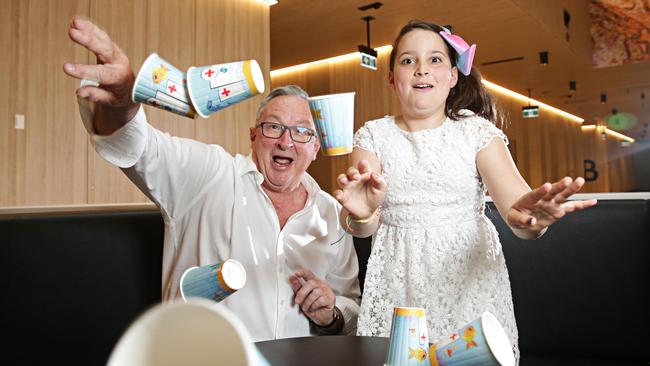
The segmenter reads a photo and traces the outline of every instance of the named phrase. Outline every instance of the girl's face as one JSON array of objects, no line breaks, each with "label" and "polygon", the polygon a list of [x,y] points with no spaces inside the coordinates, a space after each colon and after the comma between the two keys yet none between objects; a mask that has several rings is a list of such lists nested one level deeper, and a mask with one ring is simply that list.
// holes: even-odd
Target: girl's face
[{"label": "girl's face", "polygon": [[397,48],[394,70],[389,74],[389,82],[401,103],[403,116],[420,119],[432,117],[443,119],[445,115],[445,103],[451,88],[455,86],[458,79],[458,72],[456,67],[452,67],[445,42],[439,35],[431,31],[420,29],[416,29],[403,36]]}]

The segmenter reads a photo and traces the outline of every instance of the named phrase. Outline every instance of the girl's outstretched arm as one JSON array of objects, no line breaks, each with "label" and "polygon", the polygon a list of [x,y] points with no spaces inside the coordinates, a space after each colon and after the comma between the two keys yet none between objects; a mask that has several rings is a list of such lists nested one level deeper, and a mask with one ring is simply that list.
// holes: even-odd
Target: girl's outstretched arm
[{"label": "girl's outstretched arm", "polygon": [[340,217],[341,223],[344,227],[349,225],[353,235],[357,237],[367,237],[374,234],[378,226],[379,216],[378,208],[384,200],[387,190],[386,182],[381,175],[380,163],[375,154],[366,150],[355,148],[350,156],[350,165],[345,174],[341,174],[336,178],[340,189],[334,191],[334,196],[342,205]]},{"label": "girl's outstretched arm", "polygon": [[570,177],[566,177],[552,184],[547,182],[532,191],[518,171],[503,140],[495,138],[477,154],[477,166],[480,174],[496,206],[504,220],[518,237],[525,239],[535,239],[542,235],[548,227],[568,213],[588,208],[594,206],[597,200],[575,201],[567,201],[569,197],[580,190],[584,184],[584,179],[580,177],[574,180]]}]

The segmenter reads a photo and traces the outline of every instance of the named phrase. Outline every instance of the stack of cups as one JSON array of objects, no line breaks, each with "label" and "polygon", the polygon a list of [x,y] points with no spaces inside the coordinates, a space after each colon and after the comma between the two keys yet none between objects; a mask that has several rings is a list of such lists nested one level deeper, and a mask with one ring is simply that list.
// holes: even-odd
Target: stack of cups
[{"label": "stack of cups", "polygon": [[511,344],[506,333],[494,315],[487,312],[483,313],[481,317],[464,326],[456,332],[431,345],[428,342],[425,310],[421,308],[395,307],[393,314],[389,346],[384,366],[464,366],[473,365],[496,366],[515,366],[515,360]]},{"label": "stack of cups", "polygon": [[241,263],[232,259],[204,266],[188,268],[183,274],[180,280],[180,290],[182,298],[186,301],[190,298],[195,297],[210,299],[214,301],[219,302],[243,287],[246,281],[246,271]]},{"label": "stack of cups", "polygon": [[205,118],[217,111],[256,95],[265,92],[264,79],[259,65],[255,60],[251,60],[197,67],[190,67],[185,74],[155,53],[147,57],[136,78],[132,94],[132,101],[146,104],[190,118],[196,118],[197,114]]},{"label": "stack of cups", "polygon": [[333,156],[352,153],[353,141],[354,115],[354,102],[355,92],[347,93],[326,95],[309,98],[309,106],[320,138],[321,146],[321,150],[324,155]]}]

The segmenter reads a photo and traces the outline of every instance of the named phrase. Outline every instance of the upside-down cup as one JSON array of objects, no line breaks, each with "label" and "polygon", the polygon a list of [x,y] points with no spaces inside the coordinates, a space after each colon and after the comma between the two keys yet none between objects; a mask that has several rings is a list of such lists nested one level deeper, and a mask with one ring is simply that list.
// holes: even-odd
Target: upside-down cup
[{"label": "upside-down cup", "polygon": [[187,82],[190,99],[193,106],[201,117],[206,118],[213,113],[264,92],[265,88],[262,72],[256,60],[248,60],[235,62],[197,67],[190,67],[187,72]]},{"label": "upside-down cup", "polygon": [[139,102],[187,117],[192,118],[196,118],[196,111],[189,101],[189,97],[186,86],[186,79],[185,74],[155,53],[152,53],[145,61],[140,69],[136,78],[132,92],[132,101]]},{"label": "upside-down cup", "polygon": [[482,316],[466,325],[456,332],[432,345],[429,350],[431,366],[479,365],[492,366],[515,366],[515,360],[512,346],[504,329],[493,314],[485,311]]},{"label": "upside-down cup", "polygon": [[189,268],[183,274],[180,281],[180,290],[182,298],[187,301],[190,298],[196,297],[209,299],[217,302],[221,301],[243,287],[246,281],[246,271],[241,263],[232,259],[209,265]]},{"label": "upside-down cup", "polygon": [[429,350],[428,336],[425,309],[421,308],[403,307],[394,307],[390,336],[389,347],[384,366],[420,366],[429,365],[428,348]]},{"label": "upside-down cup", "polygon": [[255,345],[250,334],[240,319],[227,308],[218,306],[208,300],[195,298],[188,302],[176,301],[158,304],[148,310],[134,321],[120,338],[112,352],[107,363],[108,366],[165,366],[188,365],[198,366],[221,365],[266,366],[271,365]]},{"label": "upside-down cup", "polygon": [[355,92],[346,93],[326,95],[309,98],[309,106],[320,138],[321,146],[321,150],[324,155],[333,156],[352,153],[353,141],[354,117],[354,102]]}]

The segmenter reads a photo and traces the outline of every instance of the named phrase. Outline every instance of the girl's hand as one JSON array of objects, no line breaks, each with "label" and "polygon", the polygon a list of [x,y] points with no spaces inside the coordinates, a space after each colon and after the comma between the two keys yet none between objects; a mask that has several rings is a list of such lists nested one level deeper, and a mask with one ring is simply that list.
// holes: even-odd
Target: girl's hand
[{"label": "girl's hand", "polygon": [[387,190],[387,184],[382,176],[373,172],[367,160],[361,160],[357,167],[352,166],[347,170],[346,174],[340,174],[337,179],[340,189],[334,192],[334,196],[349,213],[356,219],[364,219],[370,217],[383,202],[385,198]]},{"label": "girl's hand", "polygon": [[514,228],[522,229],[526,229],[536,233],[540,232],[568,213],[585,209],[596,205],[597,201],[596,199],[581,201],[566,201],[569,197],[580,190],[585,182],[583,178],[579,177],[574,181],[570,177],[566,177],[553,184],[546,183],[536,189],[529,192],[520,197],[512,206],[507,213],[507,224]]}]

